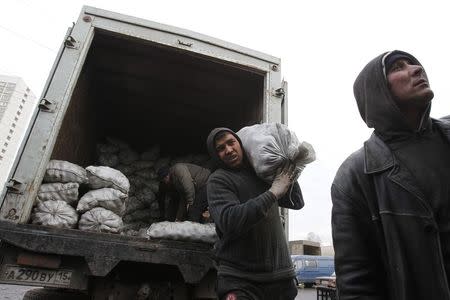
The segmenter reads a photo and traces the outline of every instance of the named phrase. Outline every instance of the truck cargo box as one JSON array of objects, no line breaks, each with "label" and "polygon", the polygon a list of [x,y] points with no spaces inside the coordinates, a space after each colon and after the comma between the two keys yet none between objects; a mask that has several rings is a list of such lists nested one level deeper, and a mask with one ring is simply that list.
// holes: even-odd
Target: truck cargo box
[{"label": "truck cargo box", "polygon": [[[122,262],[142,263],[167,266],[181,273],[183,281],[197,284],[213,267],[211,246],[201,244],[165,241],[148,241],[132,237],[49,228],[28,224],[36,195],[43,178],[46,166],[50,159],[66,160],[85,167],[96,163],[96,144],[108,137],[118,137],[140,151],[159,143],[163,152],[172,155],[182,155],[188,153],[206,153],[205,141],[210,129],[224,126],[237,130],[244,126],[264,122],[286,122],[287,99],[285,83],[281,80],[279,59],[271,56],[193,32],[91,7],[83,7],[78,21],[67,33],[41,97],[39,108],[16,162],[7,188],[3,189],[0,200],[0,238],[8,254],[20,250],[36,253],[58,255],[68,262],[67,268],[73,268],[70,262],[77,257],[87,263],[82,276],[106,276]],[[68,282],[66,287],[82,289],[87,286]],[[16,284],[27,284],[17,280]],[[10,265],[18,264],[13,260]]]}]

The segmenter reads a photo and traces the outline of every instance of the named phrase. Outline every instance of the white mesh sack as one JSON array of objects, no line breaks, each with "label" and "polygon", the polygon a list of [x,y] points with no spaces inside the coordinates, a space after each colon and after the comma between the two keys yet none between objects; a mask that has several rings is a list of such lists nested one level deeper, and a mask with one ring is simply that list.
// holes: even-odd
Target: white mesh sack
[{"label": "white mesh sack", "polygon": [[42,184],[39,189],[37,196],[37,201],[40,202],[51,200],[56,201],[63,201],[72,204],[76,203],[78,200],[78,193],[79,183],[48,183],[46,184]]},{"label": "white mesh sack", "polygon": [[250,163],[258,176],[267,182],[271,183],[276,175],[277,171],[285,162],[289,161],[297,166],[299,173],[304,169],[305,165],[315,160],[315,152],[312,146],[306,142],[300,142],[294,132],[285,125],[277,123],[264,123],[245,127],[238,131],[237,134],[241,140],[247,157]]},{"label": "white mesh sack", "polygon": [[154,219],[156,219],[160,217],[160,214],[159,205],[157,201],[153,201],[155,202],[152,202],[150,207],[151,213],[151,217]]},{"label": "white mesh sack", "polygon": [[151,203],[144,201],[146,200],[141,200],[133,196],[128,198],[127,197],[126,203],[125,201],[126,205],[125,214],[128,215],[136,211],[146,208],[150,207],[150,205]]},{"label": "white mesh sack", "polygon": [[127,194],[125,194],[118,190],[111,188],[101,188],[103,189],[92,190],[83,195],[79,201],[77,207],[77,212],[83,213],[95,207],[102,207],[110,210],[120,216],[125,212],[125,202],[127,198]]},{"label": "white mesh sack", "polygon": [[152,202],[156,199],[155,193],[149,188],[148,187],[145,187],[138,189],[135,194],[135,197],[142,201],[146,202],[150,204]]},{"label": "white mesh sack", "polygon": [[144,160],[153,161],[157,160],[160,154],[160,146],[158,145],[154,145],[154,146],[150,148],[146,151],[141,154],[141,159]]},{"label": "white mesh sack", "polygon": [[114,167],[115,169],[120,171],[121,172],[125,175],[130,175],[136,171],[136,170],[133,165],[128,165],[120,164]]},{"label": "white mesh sack", "polygon": [[156,180],[148,180],[144,182],[145,187],[149,188],[153,193],[157,194],[159,191],[159,182]]},{"label": "white mesh sack", "polygon": [[136,210],[130,213],[128,213],[123,217],[123,221],[127,223],[131,223],[139,221],[143,221],[146,222],[151,223],[152,217],[153,214],[151,209],[149,208],[146,208],[142,209]]},{"label": "white mesh sack", "polygon": [[155,179],[157,178],[157,174],[153,168],[149,168],[147,169],[142,169],[135,172],[134,174],[145,179]]},{"label": "white mesh sack", "polygon": [[85,169],[75,164],[66,161],[58,160],[52,160],[48,163],[44,178],[44,182],[50,183],[55,182],[65,183],[74,182],[82,184],[88,182],[88,180]]},{"label": "white mesh sack", "polygon": [[103,144],[99,143],[101,144],[97,144],[97,152],[100,153],[117,153],[119,151],[119,147],[117,145],[107,144]]},{"label": "white mesh sack", "polygon": [[118,233],[122,230],[123,224],[121,217],[109,210],[100,207],[96,207],[86,212],[82,215],[78,224],[78,229],[86,231],[91,231],[111,233]]},{"label": "white mesh sack", "polygon": [[98,162],[102,165],[110,167],[114,167],[118,165],[119,163],[119,158],[117,154],[111,153],[100,153],[98,157]]},{"label": "white mesh sack", "polygon": [[181,222],[171,222],[165,221],[163,222],[153,223],[147,231],[147,235],[151,238],[158,239],[168,239],[190,241],[199,242],[203,242],[212,244],[216,242],[218,238],[216,232],[214,224],[210,223],[206,224],[202,224],[194,222],[187,221]]},{"label": "white mesh sack", "polygon": [[107,137],[106,140],[108,144],[118,147],[120,150],[125,149],[129,149],[129,145],[125,142],[119,139],[112,137]]},{"label": "white mesh sack", "polygon": [[40,202],[34,209],[31,218],[33,224],[37,224],[42,225],[60,228],[75,228],[78,220],[78,215],[74,208],[70,206],[70,205],[63,201],[58,200],[56,201],[50,201]]},{"label": "white mesh sack", "polygon": [[86,168],[89,181],[89,186],[93,189],[107,188],[108,187],[112,188],[117,189],[126,194],[128,193],[130,186],[129,180],[127,178],[124,174],[117,170],[109,167],[103,166],[90,166]]},{"label": "white mesh sack", "polygon": [[146,179],[143,178],[139,176],[135,175],[131,175],[127,178],[129,178],[130,184],[137,188],[139,188],[145,186]]},{"label": "white mesh sack", "polygon": [[120,163],[127,165],[131,164],[131,163],[136,161],[140,158],[139,154],[131,149],[127,148],[129,149],[121,149],[118,156],[119,156]]},{"label": "white mesh sack", "polygon": [[154,166],[154,162],[152,161],[139,160],[132,163],[131,162],[131,166],[137,171],[139,170],[152,168]]}]

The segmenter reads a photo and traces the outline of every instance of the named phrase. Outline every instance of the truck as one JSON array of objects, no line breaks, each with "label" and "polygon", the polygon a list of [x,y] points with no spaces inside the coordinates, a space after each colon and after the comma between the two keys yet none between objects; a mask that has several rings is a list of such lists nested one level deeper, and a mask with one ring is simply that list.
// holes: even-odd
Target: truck
[{"label": "truck", "polygon": [[[167,153],[178,154],[195,151],[206,154],[205,139],[212,128],[225,126],[237,130],[245,126],[265,122],[278,122],[287,124],[287,83],[282,80],[280,59],[266,54],[194,32],[84,5],[76,23],[68,29],[40,98],[39,103],[6,184],[0,195],[0,283],[44,287],[29,291],[23,299],[142,299],[215,299],[215,287],[216,270],[212,244],[162,239],[148,239],[137,237],[48,227],[31,224],[30,219],[37,192],[43,179],[47,164],[51,159],[66,160],[84,167],[95,163],[96,141],[107,136],[116,136],[139,150],[158,142]],[[279,213],[287,225],[287,212],[282,209]]]}]

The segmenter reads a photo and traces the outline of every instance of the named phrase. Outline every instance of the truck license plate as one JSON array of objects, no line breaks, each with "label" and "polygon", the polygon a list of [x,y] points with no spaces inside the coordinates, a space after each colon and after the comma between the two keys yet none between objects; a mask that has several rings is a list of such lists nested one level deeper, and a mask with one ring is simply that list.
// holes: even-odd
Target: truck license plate
[{"label": "truck license plate", "polygon": [[32,285],[41,285],[39,284],[50,286],[69,286],[71,281],[72,271],[68,270],[51,270],[32,268],[15,265],[4,265],[1,272],[0,277],[0,281],[4,282],[17,283],[24,283]]}]

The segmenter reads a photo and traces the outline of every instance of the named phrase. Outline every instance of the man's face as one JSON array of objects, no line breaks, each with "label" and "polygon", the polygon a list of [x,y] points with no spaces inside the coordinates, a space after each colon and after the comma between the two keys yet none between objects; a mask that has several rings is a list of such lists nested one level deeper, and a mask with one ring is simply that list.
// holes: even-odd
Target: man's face
[{"label": "man's face", "polygon": [[218,155],[225,165],[231,168],[238,168],[242,165],[243,159],[243,152],[240,144],[233,134],[227,133],[215,141],[215,148]]},{"label": "man's face", "polygon": [[388,71],[387,78],[390,90],[400,108],[408,107],[413,108],[411,107],[424,108],[434,96],[433,91],[431,90],[423,68],[419,65],[415,65],[406,59],[400,59],[396,61]]}]

